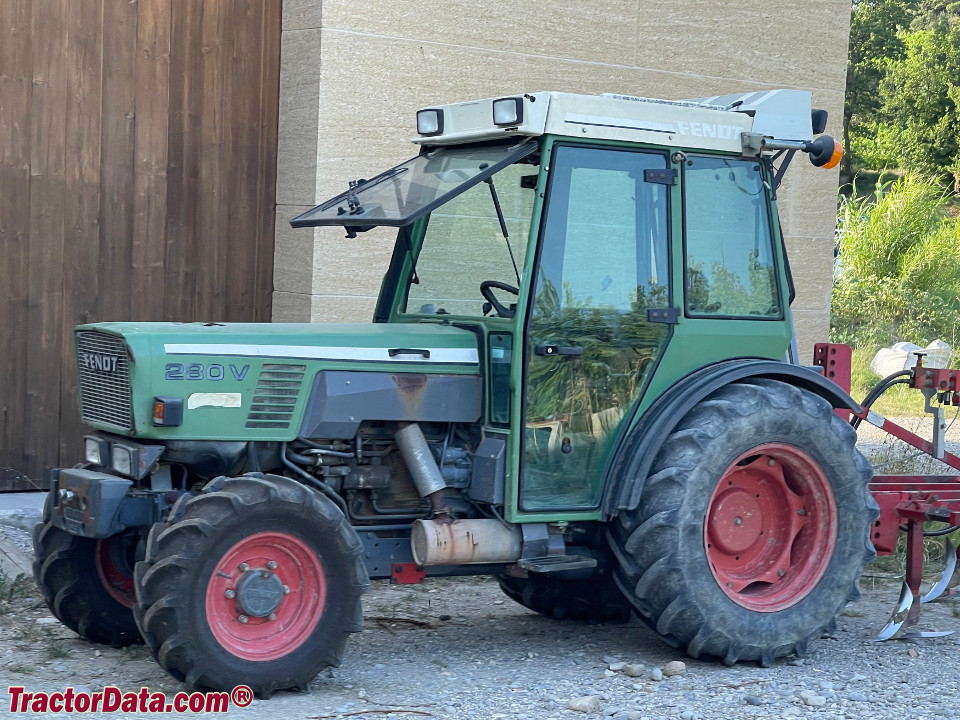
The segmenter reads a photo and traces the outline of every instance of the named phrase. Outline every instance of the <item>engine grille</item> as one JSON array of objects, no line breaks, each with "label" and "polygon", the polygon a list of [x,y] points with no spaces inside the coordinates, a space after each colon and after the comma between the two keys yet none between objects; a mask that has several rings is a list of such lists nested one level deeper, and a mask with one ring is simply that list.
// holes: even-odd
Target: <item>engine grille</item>
[{"label": "engine grille", "polygon": [[289,427],[301,388],[306,367],[303,365],[265,364],[262,369],[246,424],[247,428],[285,429]]},{"label": "engine grille", "polygon": [[125,343],[122,338],[97,331],[77,331],[76,337],[77,368],[82,419],[86,422],[97,422],[109,424],[126,429],[131,429],[133,425],[129,365]]}]

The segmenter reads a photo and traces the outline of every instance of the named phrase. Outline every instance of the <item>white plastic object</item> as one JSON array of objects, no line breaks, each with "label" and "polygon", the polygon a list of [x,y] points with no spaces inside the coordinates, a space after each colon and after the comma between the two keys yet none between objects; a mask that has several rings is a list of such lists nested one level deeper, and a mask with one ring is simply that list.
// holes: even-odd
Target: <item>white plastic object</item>
[{"label": "white plastic object", "polygon": [[881,348],[876,354],[871,362],[870,367],[873,372],[881,377],[886,377],[894,373],[914,367],[917,361],[916,351],[922,351],[925,355],[923,363],[925,367],[936,368],[945,368],[948,364],[953,351],[952,347],[943,341],[938,339],[933,341],[925,348],[910,342],[898,342],[888,348]]}]

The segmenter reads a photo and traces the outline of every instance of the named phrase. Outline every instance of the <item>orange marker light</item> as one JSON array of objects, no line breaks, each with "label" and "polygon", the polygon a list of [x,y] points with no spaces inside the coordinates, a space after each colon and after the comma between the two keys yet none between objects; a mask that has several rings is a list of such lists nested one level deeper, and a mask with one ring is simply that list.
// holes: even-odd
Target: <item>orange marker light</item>
[{"label": "orange marker light", "polygon": [[842,159],[843,153],[843,149],[841,143],[834,139],[834,150],[830,159],[822,167],[829,169],[836,167]]},{"label": "orange marker light", "polygon": [[183,419],[183,402],[182,398],[173,396],[156,396],[153,405],[153,424],[157,426],[176,427],[182,425]]}]

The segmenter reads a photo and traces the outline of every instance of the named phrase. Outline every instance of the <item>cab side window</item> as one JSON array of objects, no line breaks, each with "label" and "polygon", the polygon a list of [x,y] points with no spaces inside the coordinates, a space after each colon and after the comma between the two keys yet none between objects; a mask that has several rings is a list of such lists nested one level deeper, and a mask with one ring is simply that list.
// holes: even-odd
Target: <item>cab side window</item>
[{"label": "cab side window", "polygon": [[710,156],[692,156],[686,164],[683,171],[685,220],[685,286],[686,312],[689,316],[782,318],[774,261],[772,235],[765,187],[759,163],[753,160]]}]

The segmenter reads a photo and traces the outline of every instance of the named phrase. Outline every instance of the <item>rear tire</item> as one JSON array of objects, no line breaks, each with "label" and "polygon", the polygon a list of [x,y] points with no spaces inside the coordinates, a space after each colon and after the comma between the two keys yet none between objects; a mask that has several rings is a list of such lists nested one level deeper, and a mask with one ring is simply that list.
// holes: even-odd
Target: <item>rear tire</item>
[{"label": "rear tire", "polygon": [[99,540],[72,535],[51,524],[48,501],[42,522],[34,527],[33,536],[35,559],[32,566],[34,578],[49,609],[63,624],[87,640],[116,647],[142,642],[132,611],[134,597],[132,576],[133,556],[137,538],[134,532]]},{"label": "rear tire", "polygon": [[610,577],[591,577],[586,579],[568,580],[553,578],[547,575],[534,574],[527,578],[518,578],[507,576],[499,576],[498,581],[501,589],[510,599],[527,608],[555,620],[569,620],[591,624],[620,624],[628,622],[632,615],[632,607]]},{"label": "rear tire", "polygon": [[158,663],[171,675],[195,689],[229,691],[239,684],[248,685],[259,697],[268,697],[276,690],[292,688],[304,691],[322,667],[339,665],[347,636],[362,629],[361,596],[369,586],[360,540],[339,509],[329,499],[289,478],[269,475],[264,478],[249,476],[211,481],[197,496],[184,496],[172,510],[169,522],[152,527],[147,544],[147,558],[136,566],[137,600],[134,617]]},{"label": "rear tire", "polygon": [[779,381],[752,379],[720,388],[694,407],[665,441],[644,484],[637,508],[623,511],[607,535],[620,563],[614,577],[643,620],[674,647],[683,647],[692,657],[713,656],[730,665],[742,659],[768,665],[776,658],[791,654],[804,655],[810,641],[835,628],[837,615],[847,603],[860,597],[858,582],[864,565],[876,555],[869,538],[870,525],[880,512],[867,487],[873,469],[855,448],[856,434],[821,397]]},{"label": "rear tire", "polygon": [[599,562],[592,575],[580,578],[558,577],[554,574],[531,573],[529,577],[523,578],[501,575],[497,577],[501,590],[513,601],[535,612],[558,621],[567,620],[589,624],[609,623],[620,624],[628,622],[633,614],[632,606],[617,586],[612,576],[612,569],[616,562],[608,551],[587,550],[578,548],[577,554],[594,556]]}]

